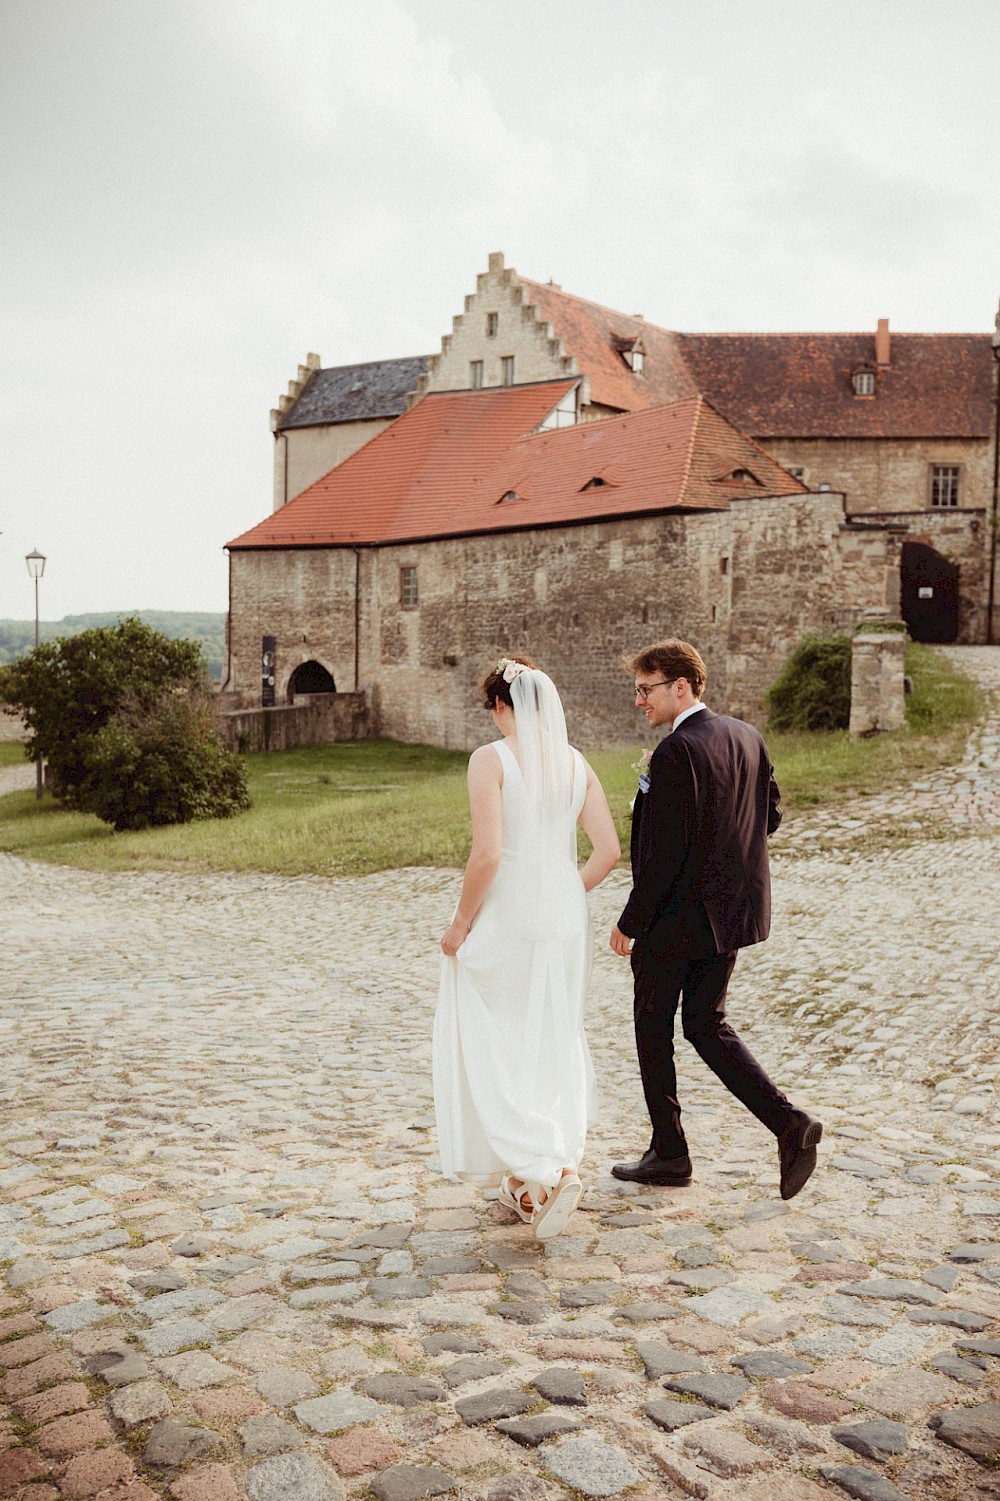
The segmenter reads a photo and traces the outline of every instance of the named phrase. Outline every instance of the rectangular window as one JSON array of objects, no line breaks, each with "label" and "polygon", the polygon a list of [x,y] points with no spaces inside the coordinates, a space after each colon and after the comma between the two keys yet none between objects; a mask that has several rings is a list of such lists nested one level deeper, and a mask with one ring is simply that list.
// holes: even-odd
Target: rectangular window
[{"label": "rectangular window", "polygon": [[932,465],[931,472],[930,502],[932,507],[941,508],[958,507],[959,501],[960,465]]},{"label": "rectangular window", "polygon": [[482,360],[475,360],[470,362],[470,385],[472,389],[481,389],[483,385],[484,365]]},{"label": "rectangular window", "polygon": [[417,568],[414,564],[400,567],[400,606],[405,609],[418,607],[418,592]]},{"label": "rectangular window", "polygon": [[958,505],[958,477],[961,471],[958,464],[931,464],[931,506],[949,507]]},{"label": "rectangular window", "polygon": [[498,313],[494,312],[488,312],[486,316],[486,333],[488,337],[496,337],[498,330]]},{"label": "rectangular window", "polygon": [[804,482],[806,470],[802,466],[785,466],[789,474],[794,478]]},{"label": "rectangular window", "polygon": [[501,379],[503,385],[509,386],[514,384],[514,356],[502,356],[501,365]]}]

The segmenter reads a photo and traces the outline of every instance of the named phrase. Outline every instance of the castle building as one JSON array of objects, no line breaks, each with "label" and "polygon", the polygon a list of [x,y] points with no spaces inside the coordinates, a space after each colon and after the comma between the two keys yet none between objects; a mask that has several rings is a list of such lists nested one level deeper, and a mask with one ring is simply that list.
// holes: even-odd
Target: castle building
[{"label": "castle building", "polygon": [[360,731],[449,745],[473,745],[484,736],[473,689],[492,655],[528,651],[554,673],[566,696],[572,731],[584,745],[634,740],[635,719],[617,660],[620,651],[659,635],[680,634],[704,647],[715,705],[760,720],[766,690],[792,645],[808,630],[851,627],[863,614],[905,614],[918,639],[984,639],[988,588],[993,362],[988,334],[891,334],[884,319],[873,334],[681,334],[523,278],[494,254],[435,355],[328,369],[311,354],[275,412],[275,510],[270,517],[231,542],[230,660],[223,693],[233,709],[259,705],[296,703],[319,692],[364,694]]}]

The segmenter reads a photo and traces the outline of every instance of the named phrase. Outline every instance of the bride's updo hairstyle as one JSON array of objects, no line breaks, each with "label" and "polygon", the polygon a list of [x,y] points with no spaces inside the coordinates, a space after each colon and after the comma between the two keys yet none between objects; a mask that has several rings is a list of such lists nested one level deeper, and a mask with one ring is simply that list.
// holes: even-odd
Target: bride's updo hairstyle
[{"label": "bride's updo hairstyle", "polygon": [[[480,684],[479,692],[483,706],[488,710],[494,710],[498,701],[513,709],[513,701],[511,693],[511,684],[505,680],[503,672],[499,667],[493,667]],[[529,669],[540,670],[537,663],[525,656],[512,656],[501,658],[501,662],[516,662]]]}]

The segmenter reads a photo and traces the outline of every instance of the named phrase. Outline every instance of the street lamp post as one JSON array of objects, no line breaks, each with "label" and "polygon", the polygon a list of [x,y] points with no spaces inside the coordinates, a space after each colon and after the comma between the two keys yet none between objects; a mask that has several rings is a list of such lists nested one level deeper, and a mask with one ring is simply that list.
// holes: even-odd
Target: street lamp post
[{"label": "street lamp post", "polygon": [[[26,562],[29,574],[34,580],[35,592],[35,643],[36,649],[40,642],[39,596],[39,579],[43,576],[46,559],[36,548],[26,556]],[[36,798],[40,800],[43,795],[43,766],[41,754],[36,759]]]}]

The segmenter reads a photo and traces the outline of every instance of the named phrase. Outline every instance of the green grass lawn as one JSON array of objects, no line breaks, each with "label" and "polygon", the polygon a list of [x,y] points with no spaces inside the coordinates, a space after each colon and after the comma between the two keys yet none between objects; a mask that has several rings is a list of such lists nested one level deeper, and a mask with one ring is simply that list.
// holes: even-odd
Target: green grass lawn
[{"label": "green grass lawn", "polygon": [[19,742],[0,741],[0,768],[16,765],[27,764],[25,756],[23,744]]},{"label": "green grass lawn", "polygon": [[[96,870],[163,869],[200,872],[257,870],[285,874],[356,875],[408,865],[453,866],[462,864],[468,852],[468,814],[465,781],[467,753],[373,740],[246,757],[253,808],[237,818],[118,835],[94,816],[63,811],[49,796],[38,804],[32,790],[0,797],[0,851]],[[983,708],[975,685],[926,648],[910,646],[906,663],[916,687],[907,702],[909,723],[906,731],[853,743],[845,732],[766,735],[788,811],[880,789],[959,758],[969,728]],[[629,749],[591,752],[588,757],[604,784],[626,850],[630,800],[635,789],[634,762],[646,737]],[[20,747],[0,745],[0,765],[15,764],[24,756]]]}]

